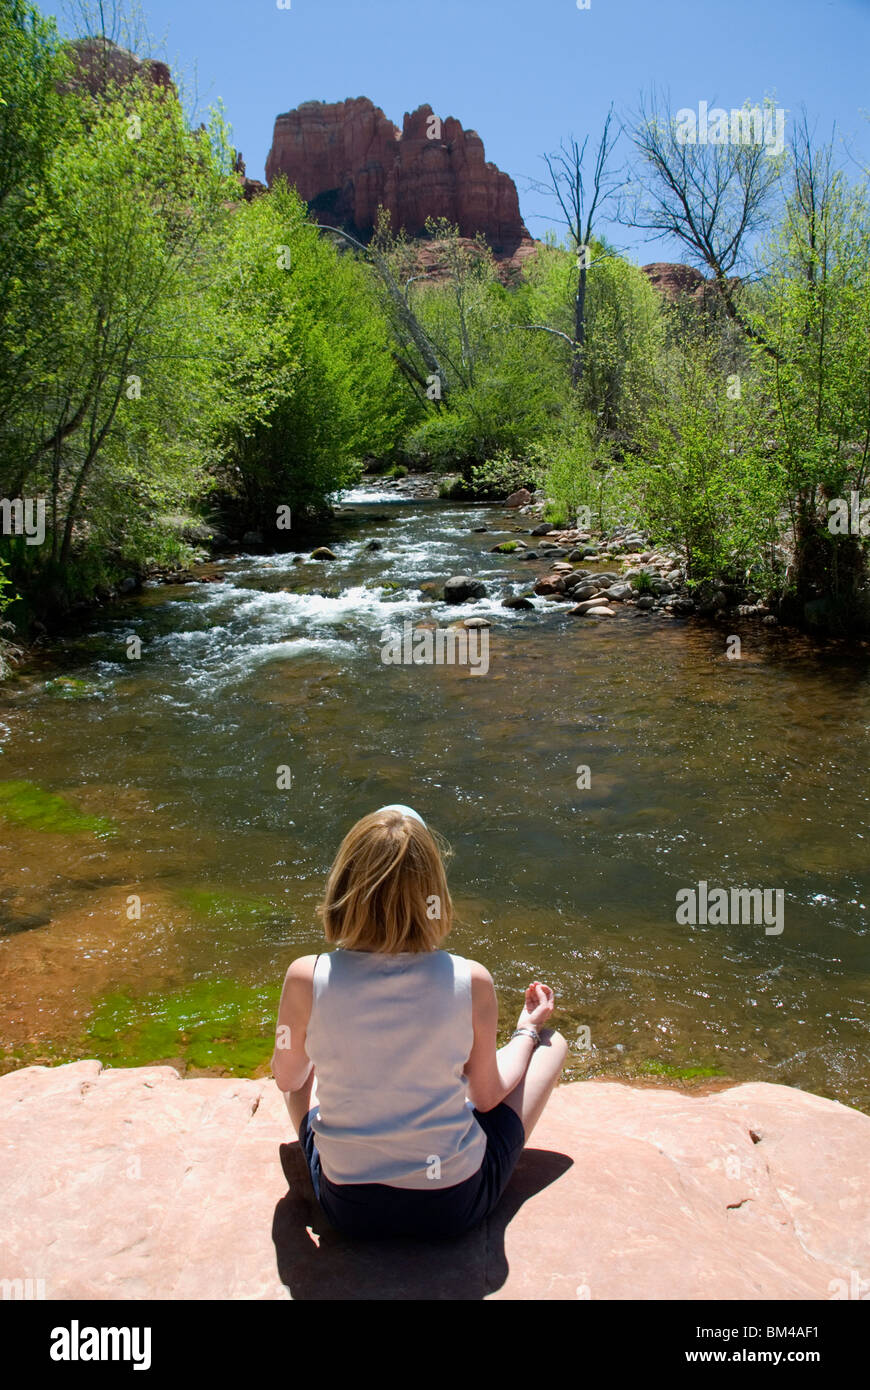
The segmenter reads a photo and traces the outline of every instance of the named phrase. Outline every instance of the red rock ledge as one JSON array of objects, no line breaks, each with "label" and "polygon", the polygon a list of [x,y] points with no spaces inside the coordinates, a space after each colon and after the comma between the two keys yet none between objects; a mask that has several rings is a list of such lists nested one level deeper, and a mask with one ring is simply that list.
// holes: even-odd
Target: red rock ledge
[{"label": "red rock ledge", "polygon": [[319,1214],[283,1102],[272,1080],[182,1079],[172,1067],[106,1069],[92,1059],[54,1068],[31,1067],[0,1077],[0,1279],[43,1279],[49,1299],[530,1299],[845,1299],[870,1278],[870,1117],[831,1100],[780,1085],[746,1084],[703,1096],[594,1081],[558,1087],[494,1218],[449,1248],[397,1241],[355,1246],[334,1232]]}]

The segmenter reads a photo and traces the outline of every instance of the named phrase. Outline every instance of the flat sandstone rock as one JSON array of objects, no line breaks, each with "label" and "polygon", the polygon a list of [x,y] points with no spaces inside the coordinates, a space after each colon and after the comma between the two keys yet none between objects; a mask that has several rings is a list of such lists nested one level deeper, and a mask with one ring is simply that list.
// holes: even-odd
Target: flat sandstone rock
[{"label": "flat sandstone rock", "polygon": [[776,1084],[745,1084],[704,1096],[592,1080],[558,1087],[495,1215],[476,1232],[442,1245],[397,1240],[355,1245],[334,1232],[319,1213],[282,1098],[272,1080],[182,1079],[172,1067],[105,1069],[95,1060],[52,1068],[31,1067],[0,1077],[0,1279],[43,1279],[49,1299],[653,1299],[844,1299],[870,1277],[870,1117],[831,1100]]}]

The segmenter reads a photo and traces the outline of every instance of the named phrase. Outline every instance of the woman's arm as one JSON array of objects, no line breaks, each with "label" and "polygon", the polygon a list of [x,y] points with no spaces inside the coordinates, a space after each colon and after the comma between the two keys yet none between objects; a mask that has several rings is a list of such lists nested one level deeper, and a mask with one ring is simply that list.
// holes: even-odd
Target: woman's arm
[{"label": "woman's arm", "polygon": [[302,957],[292,963],[286,973],[278,1012],[275,1048],[271,1062],[273,1076],[281,1092],[292,1092],[300,1090],[307,1080],[313,1064],[305,1051],[306,1034],[311,1012],[313,989],[313,972],[317,956],[311,955]]},{"label": "woman's arm", "polygon": [[[498,1004],[492,977],[485,967],[470,960],[472,992],[472,1018],[474,1037],[472,1051],[465,1068],[469,1096],[476,1108],[482,1111],[490,1110],[503,1101],[524,1076],[535,1047],[533,1039],[525,1034],[512,1039],[500,1049],[496,1049],[498,1020]],[[535,995],[537,1002],[533,1020],[536,1026],[542,1024],[552,1011],[552,991],[535,983],[527,993],[527,1006],[520,1018],[521,1024],[528,1020],[529,994],[538,990],[547,992],[544,996]]]}]

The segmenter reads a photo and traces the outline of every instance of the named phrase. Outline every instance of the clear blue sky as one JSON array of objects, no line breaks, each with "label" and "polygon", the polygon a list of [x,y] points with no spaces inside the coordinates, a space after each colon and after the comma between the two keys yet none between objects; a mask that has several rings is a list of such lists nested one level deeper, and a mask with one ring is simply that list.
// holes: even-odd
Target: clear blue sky
[{"label": "clear blue sky", "polygon": [[[870,0],[591,0],[589,10],[577,10],[576,0],[291,0],[291,9],[278,9],[277,0],[139,0],[156,45],[154,51],[197,88],[202,111],[221,98],[251,177],[261,178],[276,115],[310,99],[333,101],[367,95],[399,126],[404,113],[427,101],[441,117],[453,115],[482,136],[488,157],[516,179],[523,215],[533,236],[555,224],[551,203],[528,188],[544,171],[541,155],[572,134],[596,138],[610,102],[624,111],[653,83],[669,92],[674,108],[693,107],[703,100],[729,108],[773,94],[789,115],[805,105],[825,136],[834,121],[867,162],[870,148]],[[641,244],[637,234],[614,228],[610,235],[640,261],[681,258],[673,246]],[[62,21],[64,5],[59,1],[40,5]]]}]

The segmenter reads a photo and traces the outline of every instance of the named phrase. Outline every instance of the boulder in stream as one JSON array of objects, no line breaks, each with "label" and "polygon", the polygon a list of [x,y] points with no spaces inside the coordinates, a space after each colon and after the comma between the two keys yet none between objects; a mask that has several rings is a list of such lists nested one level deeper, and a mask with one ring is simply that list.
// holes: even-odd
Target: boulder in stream
[{"label": "boulder in stream", "polygon": [[444,601],[449,604],[459,604],[474,599],[486,597],[487,593],[486,587],[482,582],[467,575],[449,577],[444,586]]}]

